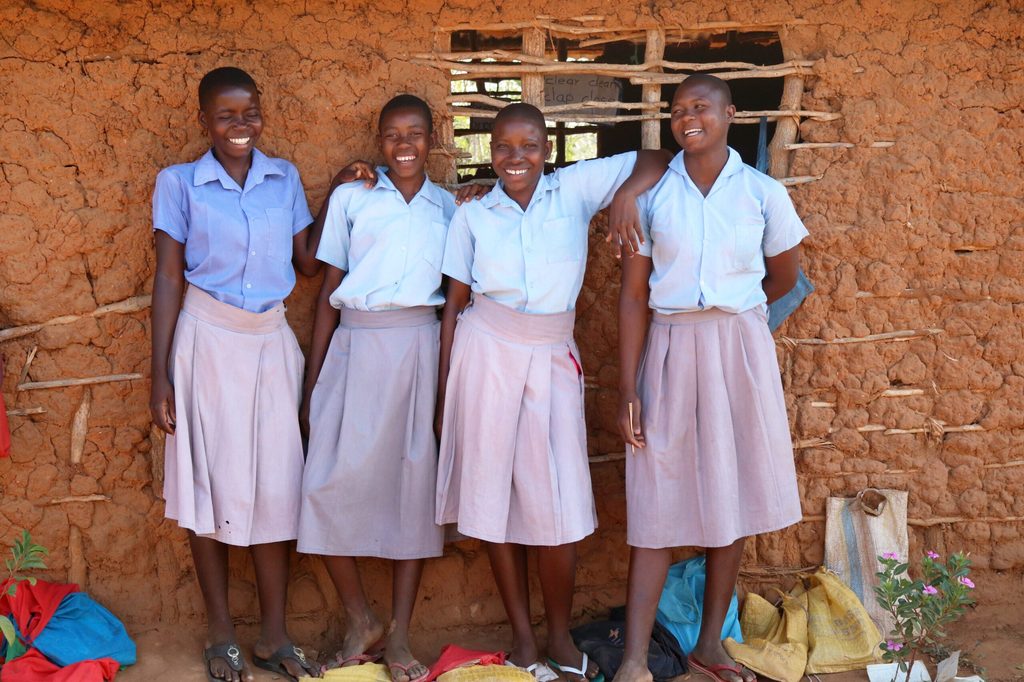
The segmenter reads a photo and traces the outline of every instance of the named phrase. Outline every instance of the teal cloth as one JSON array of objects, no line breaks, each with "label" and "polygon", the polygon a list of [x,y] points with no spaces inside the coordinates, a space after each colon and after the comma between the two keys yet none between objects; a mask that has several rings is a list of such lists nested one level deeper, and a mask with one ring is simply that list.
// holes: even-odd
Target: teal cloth
[{"label": "teal cloth", "polygon": [[[678,563],[671,566],[658,604],[657,621],[673,634],[684,652],[688,654],[694,650],[699,635],[706,577],[706,560],[704,556],[699,556]],[[738,600],[734,589],[721,634],[722,640],[730,636],[738,642],[743,641],[738,618]]]}]

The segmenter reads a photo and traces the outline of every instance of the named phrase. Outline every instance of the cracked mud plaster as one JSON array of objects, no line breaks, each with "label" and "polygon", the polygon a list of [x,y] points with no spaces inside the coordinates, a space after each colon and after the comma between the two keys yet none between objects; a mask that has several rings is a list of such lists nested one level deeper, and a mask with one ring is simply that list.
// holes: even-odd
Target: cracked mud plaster
[{"label": "cracked mud plaster", "polygon": [[[232,63],[248,69],[261,85],[267,116],[262,148],[298,164],[311,205],[318,208],[333,172],[348,159],[374,157],[373,125],[380,106],[397,91],[414,92],[442,110],[448,81],[440,72],[409,64],[403,56],[432,46],[435,25],[601,15],[618,26],[652,17],[668,25],[712,21],[770,22],[801,18],[784,36],[801,57],[821,60],[807,83],[802,108],[841,112],[837,121],[801,124],[802,141],[851,141],[857,148],[794,151],[789,174],[823,176],[791,192],[812,236],[805,242],[804,263],[818,290],[781,330],[792,339],[829,339],[937,327],[943,333],[901,342],[778,347],[795,441],[824,439],[833,445],[796,451],[805,514],[821,515],[827,495],[848,495],[867,485],[910,490],[910,517],[986,519],[928,529],[929,549],[968,549],[982,571],[1024,569],[1024,524],[986,520],[1024,515],[1024,431],[1024,212],[1020,199],[1024,178],[1024,59],[1021,6],[1011,0],[948,2],[766,0],[658,2],[468,2],[378,2],[134,3],[13,0],[0,13],[0,328],[75,314],[150,291],[153,264],[149,193],[159,168],[198,157],[205,147],[195,120],[195,86],[207,69]],[[182,531],[162,519],[163,506],[154,490],[147,380],[15,394],[18,371],[33,345],[39,346],[28,380],[149,371],[148,317],[142,312],[85,319],[2,344],[10,370],[2,388],[10,407],[42,406],[46,413],[13,419],[13,457],[0,462],[0,537],[7,541],[23,526],[52,551],[48,576],[63,581],[73,569],[95,595],[135,628],[166,621],[199,622],[202,609]],[[617,376],[615,352],[618,265],[595,237],[579,309],[578,336],[588,380],[587,409],[593,455],[622,450],[613,430]],[[479,546],[462,541],[426,568],[416,623],[433,627],[495,623],[504,619]],[[590,611],[623,601],[626,564],[622,462],[592,466],[601,527],[581,545],[577,609]],[[318,643],[337,633],[328,613],[339,605],[318,562],[296,558],[290,606],[299,641]],[[822,561],[823,523],[807,522],[749,544],[746,565],[803,566]],[[289,318],[304,344],[309,336],[316,282],[301,278],[289,304]],[[256,617],[252,568],[240,559],[232,564],[233,607],[243,619]],[[384,612],[391,579],[382,562],[365,561],[367,589]],[[91,406],[79,463],[71,463],[72,423],[87,389]],[[982,425],[983,431],[895,434],[861,427],[914,430],[935,419],[949,426]],[[110,501],[46,504],[52,498],[96,493]],[[990,581],[978,580],[981,601],[998,598]],[[925,531],[911,529],[913,550],[923,550]],[[884,139],[896,141],[888,150],[864,146]],[[892,389],[921,389],[908,395],[883,395]]]}]

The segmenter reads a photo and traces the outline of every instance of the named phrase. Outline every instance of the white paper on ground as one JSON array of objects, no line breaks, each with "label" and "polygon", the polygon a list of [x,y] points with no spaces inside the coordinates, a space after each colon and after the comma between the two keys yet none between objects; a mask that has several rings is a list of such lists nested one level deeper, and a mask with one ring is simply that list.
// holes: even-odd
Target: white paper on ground
[{"label": "white paper on ground", "polygon": [[960,651],[954,651],[946,659],[938,663],[937,667],[936,682],[951,682],[956,678],[958,670]]},{"label": "white paper on ground", "polygon": [[[867,666],[867,673],[870,682],[893,682],[894,675],[897,677],[896,682],[904,682],[907,673],[900,672],[898,663],[889,663],[887,664],[872,664]],[[909,682],[931,682],[931,678],[925,665],[920,661],[915,661],[910,672]]]}]

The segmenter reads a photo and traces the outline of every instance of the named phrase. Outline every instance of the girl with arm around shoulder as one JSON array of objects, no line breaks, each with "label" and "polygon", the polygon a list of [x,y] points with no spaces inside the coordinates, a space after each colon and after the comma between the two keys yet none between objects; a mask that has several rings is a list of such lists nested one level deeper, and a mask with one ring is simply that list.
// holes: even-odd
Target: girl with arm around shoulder
[{"label": "girl with arm around shoulder", "polygon": [[615,682],[651,681],[646,665],[648,644],[674,546],[706,547],[706,582],[701,627],[695,650],[687,653],[691,669],[721,682],[754,682],[755,674],[735,664],[722,646],[722,632],[746,537],[787,527],[802,518],[791,441],[774,343],[767,325],[766,305],[790,291],[796,280],[799,244],[807,234],[782,184],[742,163],[737,153],[726,146],[726,133],[735,111],[726,82],[702,74],[683,81],[672,100],[671,129],[682,149],[659,184],[639,200],[645,239],[636,257],[624,258],[619,313],[620,391],[619,428],[633,454],[626,454],[627,541],[631,548],[627,603],[626,651]]}]

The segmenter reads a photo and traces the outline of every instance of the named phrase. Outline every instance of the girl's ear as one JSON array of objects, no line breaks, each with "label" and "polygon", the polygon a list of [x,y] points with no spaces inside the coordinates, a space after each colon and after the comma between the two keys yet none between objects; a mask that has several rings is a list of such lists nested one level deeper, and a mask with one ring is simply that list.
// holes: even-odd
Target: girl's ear
[{"label": "girl's ear", "polygon": [[733,104],[729,104],[726,109],[726,112],[728,120],[731,121],[734,119],[736,112],[736,106]]},{"label": "girl's ear", "polygon": [[546,149],[545,158],[546,161],[550,160],[553,149],[553,144],[549,137],[546,142],[545,151]]},{"label": "girl's ear", "polygon": [[436,148],[440,146],[438,138],[438,134],[436,129],[432,128],[429,138],[429,143],[428,150]]},{"label": "girl's ear", "polygon": [[200,108],[198,112],[197,120],[200,126],[205,133],[209,133],[209,129],[207,121],[205,112]]}]

